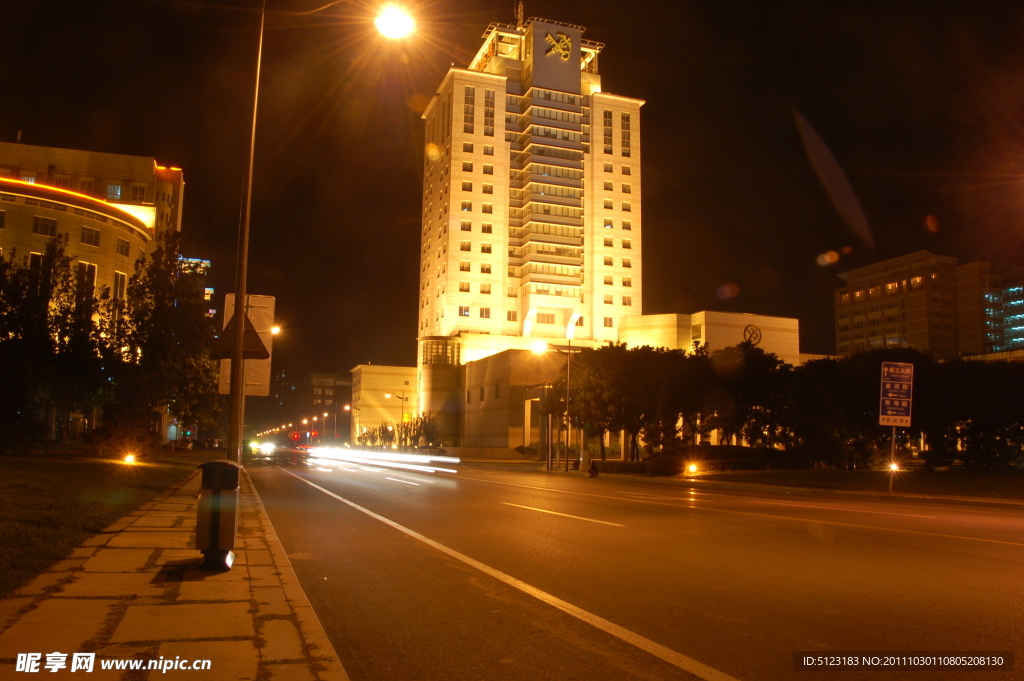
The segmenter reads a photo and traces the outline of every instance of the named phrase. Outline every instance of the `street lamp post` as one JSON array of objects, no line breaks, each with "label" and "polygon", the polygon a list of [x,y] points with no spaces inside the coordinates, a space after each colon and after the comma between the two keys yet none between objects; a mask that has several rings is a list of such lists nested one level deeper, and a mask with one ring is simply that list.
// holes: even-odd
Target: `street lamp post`
[{"label": "street lamp post", "polygon": [[405,405],[408,399],[404,392],[399,392],[389,392],[385,393],[385,398],[397,398],[400,402],[400,418],[398,422],[404,424],[405,410]]}]

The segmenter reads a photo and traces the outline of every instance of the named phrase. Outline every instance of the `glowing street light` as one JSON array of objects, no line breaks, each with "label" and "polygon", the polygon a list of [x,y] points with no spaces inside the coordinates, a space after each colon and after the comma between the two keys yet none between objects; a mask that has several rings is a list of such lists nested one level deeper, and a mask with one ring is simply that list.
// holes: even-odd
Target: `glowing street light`
[{"label": "glowing street light", "polygon": [[396,5],[390,4],[385,6],[374,22],[377,29],[384,36],[390,39],[402,39],[410,35],[416,28],[416,22],[407,11]]},{"label": "glowing street light", "polygon": [[281,329],[279,326],[273,326],[270,331],[272,335],[276,335],[280,333]]}]

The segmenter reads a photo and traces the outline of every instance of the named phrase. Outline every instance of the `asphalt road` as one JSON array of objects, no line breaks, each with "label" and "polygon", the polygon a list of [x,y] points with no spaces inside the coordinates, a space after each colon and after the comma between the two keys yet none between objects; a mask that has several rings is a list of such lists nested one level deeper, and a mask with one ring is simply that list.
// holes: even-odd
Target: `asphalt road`
[{"label": "asphalt road", "polygon": [[[460,679],[834,679],[1024,679],[1024,512],[949,504],[691,489],[685,486],[619,478],[586,479],[513,467],[458,465],[458,474],[423,473],[321,463],[300,467],[248,469],[305,590],[353,681]],[[793,651],[1014,651],[1017,661],[1013,671],[859,669],[794,671]]]}]

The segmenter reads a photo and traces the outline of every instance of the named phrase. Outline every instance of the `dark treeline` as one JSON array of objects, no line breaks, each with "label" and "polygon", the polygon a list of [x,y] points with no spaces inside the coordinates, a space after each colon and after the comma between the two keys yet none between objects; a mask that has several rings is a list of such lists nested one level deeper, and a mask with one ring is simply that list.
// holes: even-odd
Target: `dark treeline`
[{"label": "dark treeline", "polygon": [[[907,348],[879,349],[843,358],[814,360],[796,368],[748,343],[712,352],[700,347],[694,353],[646,347],[629,349],[622,345],[583,350],[572,357],[570,417],[574,427],[582,428],[588,438],[596,438],[606,431],[629,433],[627,458],[636,459],[659,452],[671,452],[705,440],[717,430],[723,441],[767,449],[776,448],[779,462],[794,467],[822,462],[833,466],[863,466],[883,452],[888,456],[892,429],[878,425],[881,365],[883,361],[912,363],[915,369],[912,428],[897,428],[897,451],[919,445],[922,433],[926,449],[919,454],[931,466],[947,465],[958,459],[971,466],[1000,467],[1024,464],[1024,364],[957,360],[938,362],[922,352]],[[565,371],[553,395],[565,395]],[[564,413],[564,401],[551,407],[554,413]]]},{"label": "dark treeline", "polygon": [[200,276],[180,268],[177,233],[166,232],[158,238],[153,254],[139,258],[123,292],[115,297],[107,286],[98,290],[76,265],[76,257],[68,253],[68,235],[59,234],[48,243],[42,257],[31,260],[13,251],[0,261],[0,448],[28,452],[33,443],[68,442],[73,414],[82,414],[90,422],[83,439],[114,451],[143,448],[160,442],[160,411],[167,410],[182,423],[212,425],[218,409],[215,364],[208,359],[216,328],[208,313]]}]

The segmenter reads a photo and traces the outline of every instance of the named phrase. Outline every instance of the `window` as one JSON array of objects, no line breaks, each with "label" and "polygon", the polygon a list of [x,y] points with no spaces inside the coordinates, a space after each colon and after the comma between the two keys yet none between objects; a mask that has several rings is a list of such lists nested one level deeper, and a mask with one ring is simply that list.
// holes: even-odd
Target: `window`
[{"label": "window", "polygon": [[622,305],[625,306],[631,306],[631,296],[623,296],[622,299]]},{"label": "window", "polygon": [[491,294],[491,283],[481,283],[480,286],[480,293],[487,295]]},{"label": "window", "polygon": [[631,221],[629,220],[623,220],[621,225],[622,229],[627,231],[631,231]]},{"label": "window", "polygon": [[629,239],[622,239],[622,241],[621,245],[623,249],[631,249],[631,240]]},{"label": "window", "polygon": [[115,300],[123,300],[125,296],[127,277],[128,276],[124,273],[114,271],[114,285],[112,291],[112,298]]},{"label": "window", "polygon": [[460,244],[460,250],[463,251],[471,251],[471,242],[469,241],[461,241]]},{"label": "window", "polygon": [[471,225],[472,225],[471,221],[461,221],[461,231],[471,231]]},{"label": "window", "polygon": [[118,238],[116,247],[118,255],[129,256],[130,250],[130,245],[128,241],[122,238]]},{"label": "window", "polygon": [[490,223],[483,223],[481,226],[481,232],[484,233],[492,233],[493,231],[493,225]]},{"label": "window", "polygon": [[629,184],[622,184],[621,187],[621,191],[624,193],[631,193],[631,185]]},{"label": "window", "polygon": [[107,184],[107,199],[114,200],[120,200],[121,196],[121,192],[122,188],[120,184]]},{"label": "window", "polygon": [[489,263],[482,263],[480,266],[480,272],[483,273],[490,274],[492,270],[491,269],[491,264]]},{"label": "window", "polygon": [[480,308],[480,312],[479,314],[480,318],[490,318],[491,314],[489,313],[491,312],[490,308]]},{"label": "window", "polygon": [[5,227],[5,213],[4,211],[0,211],[0,229],[4,229]]},{"label": "window", "polygon": [[494,173],[494,169],[493,165],[489,164],[484,164],[483,167],[483,174],[493,175]]},{"label": "window", "polygon": [[471,403],[471,391],[468,391],[467,389],[466,396],[466,402],[467,404]]},{"label": "window", "polygon": [[624,287],[631,287],[631,277],[623,277],[622,280],[621,285]]},{"label": "window", "polygon": [[840,294],[840,305],[850,305],[850,295],[848,292]]},{"label": "window", "polygon": [[604,264],[605,266],[609,266],[613,265],[613,261],[612,257],[608,256],[607,256],[605,257],[604,258]]},{"label": "window", "polygon": [[136,186],[138,185],[132,187],[132,202],[144,202],[146,199],[146,186]]},{"label": "window", "polygon": [[605,275],[607,276],[604,276],[603,281],[605,285],[613,285],[613,277],[609,275]]},{"label": "window", "polygon": [[472,134],[474,130],[475,91],[475,87],[469,86],[465,86],[464,91],[464,133]]},{"label": "window", "polygon": [[604,304],[609,304],[607,305],[613,304],[613,296],[611,295],[604,295]]},{"label": "window", "polygon": [[459,270],[468,272],[471,271],[471,266],[470,262],[466,261],[460,261],[460,263]]},{"label": "window", "polygon": [[33,234],[52,237],[56,236],[57,230],[57,223],[55,219],[46,218],[35,215],[33,223]]},{"label": "window", "polygon": [[34,173],[27,173],[23,172],[21,176],[21,181],[31,184],[36,184],[36,178]]},{"label": "window", "polygon": [[470,290],[470,283],[468,282],[459,282],[459,291],[462,292],[469,292]]},{"label": "window", "polygon": [[497,399],[500,397],[500,386],[499,384],[495,384],[494,389],[494,398]]},{"label": "window", "polygon": [[493,213],[493,204],[489,203],[485,203],[483,204],[482,205],[482,212],[488,214]]},{"label": "window", "polygon": [[463,144],[463,152],[470,153],[474,152],[474,147],[473,143],[465,142]]},{"label": "window", "polygon": [[613,219],[611,218],[604,218],[604,228],[611,228],[614,226],[613,223]]},{"label": "window", "polygon": [[484,114],[484,136],[494,136],[495,101],[495,90],[485,89]]},{"label": "window", "polygon": [[630,127],[630,113],[621,113],[621,155],[628,158],[631,154]]},{"label": "window", "polygon": [[629,258],[622,258],[622,267],[627,268],[631,268],[631,259]]},{"label": "window", "polygon": [[81,232],[81,243],[92,246],[98,247],[100,244],[100,230],[84,226],[83,225]]},{"label": "window", "polygon": [[609,328],[613,327],[613,318],[611,317],[604,317],[603,319],[603,323],[604,327]]},{"label": "window", "polygon": [[463,162],[462,167],[463,171],[468,172],[472,172],[473,170],[473,163],[471,162]]},{"label": "window", "polygon": [[96,264],[83,262],[79,262],[78,267],[77,284],[80,294],[87,297],[92,297],[94,292],[97,269]]},{"label": "window", "polygon": [[54,186],[65,189],[70,189],[70,177],[56,177],[53,182]]},{"label": "window", "polygon": [[629,202],[622,202],[621,206],[621,210],[625,212],[631,212],[631,203]]},{"label": "window", "polygon": [[624,175],[631,175],[631,167],[624,164],[621,168],[621,173]]},{"label": "window", "polygon": [[459,316],[464,317],[469,317],[470,314],[468,306],[459,306],[458,311]]},{"label": "window", "polygon": [[480,386],[479,391],[479,399],[481,402],[484,401],[485,397],[485,388],[484,386]]},{"label": "window", "polygon": [[461,210],[465,212],[473,211],[472,210],[472,202],[468,201],[462,201],[461,204]]},{"label": "window", "polygon": [[85,194],[90,195],[94,194],[95,190],[95,181],[90,178],[81,178],[79,182],[79,189],[81,193]]},{"label": "window", "polygon": [[603,166],[604,172],[614,172],[612,163],[604,163]]},{"label": "window", "polygon": [[491,253],[492,251],[492,245],[488,243],[483,243],[485,244],[481,244],[481,253]]},{"label": "window", "polygon": [[462,190],[465,191],[472,191],[472,182],[470,181],[463,181],[462,184]]},{"label": "window", "polygon": [[613,201],[610,199],[605,199],[603,202],[603,208],[606,209],[613,209]]},{"label": "window", "polygon": [[482,186],[482,192],[485,194],[493,194],[493,184],[484,183]]},{"label": "window", "polygon": [[614,185],[612,181],[605,181],[604,180],[603,185],[604,190],[609,191],[613,191],[613,189]]},{"label": "window", "polygon": [[612,129],[613,113],[609,110],[603,110],[603,146],[605,155],[613,153],[613,133]]},{"label": "window", "polygon": [[536,318],[538,324],[555,324],[555,313],[538,313]]},{"label": "window", "polygon": [[[916,276],[911,278],[910,282],[911,284],[911,289],[914,290],[921,288],[923,285],[923,276]],[[862,294],[864,292],[858,292],[858,294]],[[859,297],[860,296],[854,296]]]},{"label": "window", "polygon": [[320,388],[314,388],[313,390],[313,394],[316,395],[320,395],[322,391],[321,390]]},{"label": "window", "polygon": [[484,145],[483,148],[483,154],[485,155],[489,155],[493,156],[494,154],[494,147],[490,145]]},{"label": "window", "polygon": [[511,311],[507,311],[507,321],[514,322],[518,321],[517,320],[517,311],[513,311],[509,310]]},{"label": "window", "polygon": [[612,247],[613,245],[613,239],[609,237],[605,237],[607,238],[604,238],[604,246],[607,247]]}]

